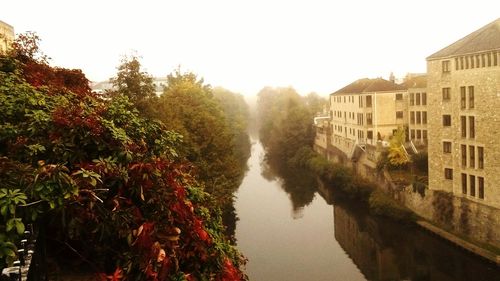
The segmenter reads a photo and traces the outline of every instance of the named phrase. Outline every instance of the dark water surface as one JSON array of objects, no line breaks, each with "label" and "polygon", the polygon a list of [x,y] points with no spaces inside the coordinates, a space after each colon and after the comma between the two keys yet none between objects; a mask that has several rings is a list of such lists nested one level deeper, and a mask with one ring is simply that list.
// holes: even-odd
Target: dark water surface
[{"label": "dark water surface", "polygon": [[371,216],[353,203],[337,202],[328,204],[323,197],[316,192],[316,181],[312,176],[299,172],[281,173],[281,177],[277,176],[274,168],[262,164],[264,153],[261,143],[254,141],[249,162],[249,170],[238,191],[235,206],[239,220],[236,226],[236,236],[238,247],[249,260],[246,271],[251,281],[335,280],[344,281],[369,280],[416,280],[448,281],[483,280],[493,281],[500,280],[500,268],[466,252],[416,227],[406,226]]}]

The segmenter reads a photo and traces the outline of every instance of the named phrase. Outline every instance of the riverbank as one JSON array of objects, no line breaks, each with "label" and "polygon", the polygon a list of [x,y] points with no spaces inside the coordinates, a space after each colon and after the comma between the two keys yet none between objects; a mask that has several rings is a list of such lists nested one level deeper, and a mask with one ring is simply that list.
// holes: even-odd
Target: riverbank
[{"label": "riverbank", "polygon": [[259,141],[254,141],[248,171],[236,195],[235,206],[238,217],[236,232],[236,238],[238,247],[248,260],[246,271],[250,280],[315,280],[319,281],[328,280],[371,281],[394,280],[463,281],[497,281],[500,274],[499,268],[423,230],[415,224],[403,223],[371,214],[366,207],[357,200],[340,197],[340,192],[334,192],[326,186],[317,185],[316,175],[303,169],[278,174],[264,158],[265,152]]},{"label": "riverbank", "polygon": [[[470,220],[480,212],[485,213],[482,209],[475,210],[464,200],[457,200],[446,195],[426,189],[424,191],[415,189],[411,186],[397,186],[386,172],[380,173],[376,171],[367,171],[366,167],[362,169],[353,169],[345,165],[330,162],[321,155],[308,151],[304,151],[300,159],[296,159],[296,163],[316,173],[327,186],[326,189],[338,190],[359,201],[367,203],[371,213],[387,217],[397,221],[412,222],[457,246],[458,246],[499,266],[500,256],[500,250],[493,245],[480,241],[476,241],[469,235],[461,234],[460,230],[465,229],[468,233],[473,233],[474,225]],[[477,231],[474,236],[478,236],[485,231]],[[488,226],[481,225],[479,229],[487,229]],[[455,208],[461,212],[454,212],[452,208],[456,204]],[[458,226],[452,225],[456,221],[460,222]],[[350,163],[355,168],[357,163]],[[328,192],[323,190],[323,194]]]},{"label": "riverbank", "polygon": [[436,226],[428,222],[423,220],[418,220],[420,221],[416,221],[416,224],[428,231],[454,244],[466,250],[487,260],[494,263],[498,266],[500,266],[500,256],[489,250],[478,246],[459,237]]}]

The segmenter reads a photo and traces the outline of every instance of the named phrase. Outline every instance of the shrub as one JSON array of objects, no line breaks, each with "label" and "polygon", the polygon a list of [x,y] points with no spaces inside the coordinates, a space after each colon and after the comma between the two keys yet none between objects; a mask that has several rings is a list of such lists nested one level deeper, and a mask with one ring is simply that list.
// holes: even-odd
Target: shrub
[{"label": "shrub", "polygon": [[388,217],[400,221],[415,221],[415,216],[412,211],[402,206],[395,201],[387,195],[381,191],[377,190],[372,192],[369,199],[369,205],[370,211],[377,215]]}]

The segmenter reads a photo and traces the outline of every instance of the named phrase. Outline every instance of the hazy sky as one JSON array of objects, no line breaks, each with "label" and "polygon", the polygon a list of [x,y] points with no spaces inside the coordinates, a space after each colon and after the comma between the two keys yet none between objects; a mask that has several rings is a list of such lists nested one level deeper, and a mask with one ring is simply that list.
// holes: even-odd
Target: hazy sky
[{"label": "hazy sky", "polygon": [[245,94],[256,94],[263,86],[292,86],[302,94],[314,91],[320,94],[328,94],[360,78],[388,77],[391,71],[398,77],[410,72],[426,72],[425,58],[466,35],[500,17],[500,3],[496,0],[488,1],[424,0],[416,1],[394,0],[305,1],[239,0],[162,1],[94,0],[78,1],[2,0],[0,7],[0,19],[14,26],[16,33],[35,30],[42,39],[41,49],[52,58],[53,65],[71,68],[81,68],[92,81],[105,80],[114,75],[121,56],[136,51],[146,71],[155,76],[165,76],[180,64],[183,70],[193,71],[213,86],[220,86]]}]

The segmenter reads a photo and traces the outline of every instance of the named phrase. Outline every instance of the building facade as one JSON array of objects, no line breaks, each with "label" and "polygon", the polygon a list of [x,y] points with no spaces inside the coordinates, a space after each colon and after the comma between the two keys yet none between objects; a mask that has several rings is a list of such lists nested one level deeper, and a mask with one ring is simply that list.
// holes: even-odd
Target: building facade
[{"label": "building facade", "polygon": [[427,76],[424,74],[408,74],[402,85],[408,89],[408,118],[407,122],[408,126],[408,139],[421,150],[425,150],[428,140],[428,130],[427,125],[428,121],[427,102]]},{"label": "building facade", "polygon": [[14,39],[14,28],[10,25],[2,21],[0,21],[0,53],[3,53],[7,51]]},{"label": "building facade", "polygon": [[500,208],[500,189],[497,185],[500,181],[500,45],[500,18],[428,57],[427,62],[428,79],[427,84],[428,121],[429,189],[452,192],[454,196],[496,208]]},{"label": "building facade", "polygon": [[330,95],[330,127],[332,134],[331,140],[331,145],[337,148],[344,153],[350,158],[357,146],[375,145],[379,142],[387,142],[395,130],[407,124],[408,115],[407,104],[407,90],[402,86],[391,81],[385,80],[381,78],[375,79],[360,79],[337,91]]}]

